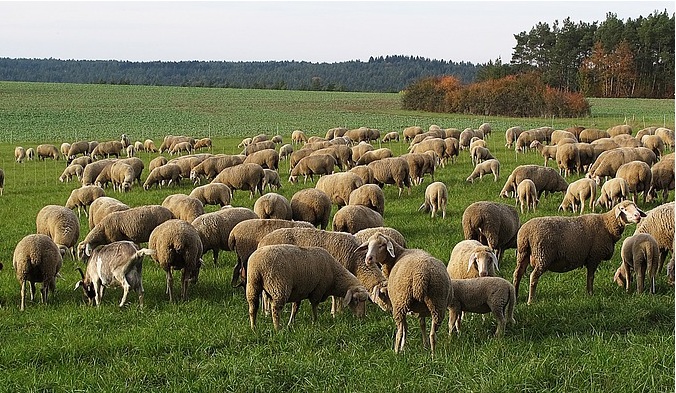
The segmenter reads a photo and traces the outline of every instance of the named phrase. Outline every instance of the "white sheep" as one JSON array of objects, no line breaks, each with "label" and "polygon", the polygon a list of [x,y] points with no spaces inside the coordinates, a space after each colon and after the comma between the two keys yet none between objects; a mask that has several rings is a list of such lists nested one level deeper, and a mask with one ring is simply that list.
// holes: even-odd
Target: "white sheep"
[{"label": "white sheep", "polygon": [[112,197],[103,196],[94,200],[89,207],[89,217],[88,222],[90,231],[106,216],[111,213],[117,211],[125,210],[129,209],[129,206]]},{"label": "white sheep", "polygon": [[84,169],[82,165],[76,164],[75,165],[71,164],[72,165],[67,166],[62,173],[59,178],[59,182],[70,182],[73,177],[77,177],[77,179],[81,182]]},{"label": "white sheep", "polygon": [[205,185],[196,187],[190,192],[189,196],[198,199],[204,205],[218,205],[222,207],[229,205],[231,201],[232,191],[226,185],[219,183],[210,183]]},{"label": "white sheep", "polygon": [[293,216],[290,202],[283,196],[279,194],[271,192],[259,197],[254,204],[253,211],[262,219],[276,219],[291,220]]},{"label": "white sheep", "polygon": [[38,213],[36,217],[36,233],[49,236],[58,246],[66,249],[70,254],[74,259],[74,252],[80,233],[80,223],[78,218],[70,208],[57,205],[45,205]]},{"label": "white sheep", "polygon": [[462,218],[462,226],[465,239],[470,239],[477,240],[493,249],[500,263],[506,249],[516,248],[516,241],[518,232],[521,224],[517,210],[512,206],[500,203],[485,201],[479,201],[471,204],[464,210]]},{"label": "white sheep", "polygon": [[85,216],[88,217],[87,208],[98,198],[105,196],[105,191],[101,187],[94,185],[88,185],[73,190],[70,195],[65,204],[65,207],[69,209],[73,209],[77,208],[79,218],[81,215],[81,209],[84,210]]},{"label": "white sheep", "polygon": [[570,206],[573,213],[577,213],[577,207],[580,206],[580,216],[584,213],[585,202],[589,200],[589,209],[594,212],[596,203],[597,191],[597,187],[596,182],[588,178],[582,178],[570,183],[562,202],[557,210],[562,211],[566,211]]},{"label": "white sheep", "polygon": [[26,236],[19,241],[14,250],[13,257],[13,267],[16,273],[16,277],[21,286],[20,294],[21,296],[20,309],[22,312],[25,308],[25,291],[26,283],[29,283],[30,289],[30,300],[34,301],[35,283],[39,281],[42,285],[41,290],[41,299],[43,303],[47,303],[48,291],[54,292],[56,288],[56,278],[62,266],[62,252],[49,236],[38,234],[32,234]]},{"label": "white sheep", "polygon": [[658,206],[648,211],[646,217],[637,226],[634,234],[643,233],[647,233],[653,236],[657,242],[660,249],[661,257],[658,269],[661,273],[664,264],[669,253],[674,254],[675,213],[674,208],[674,202],[670,202]]},{"label": "white sheep", "polygon": [[448,191],[446,185],[442,182],[437,182],[432,183],[426,187],[423,204],[419,207],[418,211],[422,211],[426,213],[431,211],[431,218],[435,218],[437,211],[442,211],[442,219],[445,219],[446,215],[446,210],[448,199]]},{"label": "white sheep", "polygon": [[606,209],[610,209],[614,205],[627,198],[629,194],[627,181],[622,178],[614,178],[607,181],[602,185],[599,197],[596,202],[597,205],[605,207]]},{"label": "white sheep", "polygon": [[26,151],[23,147],[19,146],[18,145],[15,149],[14,153],[15,161],[19,163],[23,163],[23,162],[26,158]]},{"label": "white sheep", "polygon": [[204,214],[204,207],[202,203],[199,199],[183,194],[173,194],[166,196],[162,203],[162,206],[170,210],[174,217],[175,218],[184,220],[188,222],[192,222],[197,217]]},{"label": "white sheep", "polygon": [[304,183],[306,182],[308,177],[314,182],[314,175],[319,175],[319,176],[332,174],[337,163],[333,156],[325,154],[321,155],[309,155],[300,159],[290,172],[289,181],[291,183],[297,183],[299,176],[304,176]]},{"label": "white sheep", "polygon": [[468,312],[485,314],[491,311],[499,323],[495,333],[495,337],[500,337],[504,335],[505,327],[507,322],[516,323],[513,315],[516,302],[516,292],[514,286],[506,280],[500,277],[481,277],[468,279],[451,279],[452,295],[448,309],[449,313],[449,335],[455,330],[460,334],[461,320],[462,314]]},{"label": "white sheep", "polygon": [[377,212],[382,216],[384,215],[385,201],[385,197],[382,189],[378,186],[374,184],[363,184],[350,193],[348,204],[351,205],[360,205],[365,206]]},{"label": "white sheep", "polygon": [[308,188],[297,191],[292,197],[290,201],[292,212],[292,219],[296,221],[304,221],[310,223],[314,226],[323,229],[327,228],[330,217],[332,205],[331,199],[322,191],[315,188]]},{"label": "white sheep", "polygon": [[647,201],[650,202],[657,199],[657,192],[661,190],[662,192],[662,202],[664,203],[668,201],[669,191],[674,190],[675,186],[675,178],[676,180],[675,170],[676,166],[673,153],[663,157],[659,162],[653,165],[651,169],[652,175],[650,188],[647,194]]},{"label": "white sheep", "polygon": [[539,202],[537,191],[535,184],[532,180],[528,179],[524,179],[517,185],[516,194],[516,204],[520,204],[521,214],[524,214],[524,206],[526,211],[535,210]]},{"label": "white sheep", "polygon": [[232,191],[233,197],[236,190],[250,191],[250,199],[252,199],[257,191],[259,195],[263,195],[263,186],[264,170],[259,164],[251,163],[244,163],[223,169],[214,179],[211,183],[221,183],[227,185]]},{"label": "white sheep", "polygon": [[372,227],[383,226],[384,222],[383,217],[376,211],[361,205],[348,205],[343,207],[334,214],[332,225],[332,231],[347,232],[353,234],[363,229]]},{"label": "white sheep", "polygon": [[282,186],[280,177],[277,171],[266,168],[264,168],[264,175],[262,187],[265,189],[267,188],[270,191],[275,190],[279,190]]},{"label": "white sheep", "polygon": [[369,163],[368,166],[373,172],[374,179],[378,185],[393,184],[399,188],[399,197],[401,197],[404,187],[408,188],[408,193],[410,196],[411,188],[410,170],[408,163],[404,158],[398,157],[389,157]]},{"label": "white sheep", "polygon": [[492,173],[494,177],[494,181],[497,182],[499,176],[500,170],[500,162],[496,159],[490,159],[481,162],[475,166],[473,172],[465,180],[472,183],[478,176],[481,180],[483,176],[487,174]]},{"label": "white sheep", "polygon": [[213,254],[214,265],[216,267],[220,250],[224,250],[229,251],[228,240],[231,231],[238,223],[245,220],[258,218],[256,214],[250,209],[242,207],[226,207],[217,211],[200,215],[191,223],[198,232],[202,241],[204,254],[211,250]]},{"label": "white sheep", "polygon": [[646,203],[648,193],[652,180],[652,174],[650,166],[644,162],[640,161],[630,161],[620,166],[617,170],[616,177],[625,179],[627,183],[629,192],[632,193],[632,200],[634,203],[638,203],[638,193],[643,192],[643,202]]},{"label": "white sheep", "polygon": [[496,276],[498,269],[498,260],[492,249],[475,240],[463,240],[456,244],[451,253],[447,267],[447,271],[451,279],[465,279],[490,276]]},{"label": "white sheep", "polygon": [[593,291],[593,283],[595,271],[602,260],[609,260],[613,255],[615,243],[620,239],[626,225],[632,223],[638,223],[645,214],[632,201],[622,201],[610,211],[602,214],[587,214],[576,217],[565,217],[553,216],[532,218],[520,228],[517,238],[517,262],[513,277],[515,287],[518,293],[519,283],[529,263],[533,268],[530,278],[528,305],[533,302],[536,288],[539,278],[545,271],[566,272],[584,266],[587,270],[587,293],[591,295]]},{"label": "white sheep", "polygon": [[655,294],[655,279],[660,259],[660,254],[659,247],[656,241],[650,234],[645,233],[641,233],[627,237],[622,244],[621,252],[622,262],[612,279],[620,286],[624,286],[629,293],[632,276],[635,272],[637,283],[637,293],[642,293],[644,288],[644,280],[647,274],[649,281],[651,294]]},{"label": "white sheep", "polygon": [[340,207],[348,205],[351,193],[363,185],[362,179],[357,175],[351,172],[338,172],[321,177],[317,182],[315,188],[322,191],[331,198],[332,203]]}]

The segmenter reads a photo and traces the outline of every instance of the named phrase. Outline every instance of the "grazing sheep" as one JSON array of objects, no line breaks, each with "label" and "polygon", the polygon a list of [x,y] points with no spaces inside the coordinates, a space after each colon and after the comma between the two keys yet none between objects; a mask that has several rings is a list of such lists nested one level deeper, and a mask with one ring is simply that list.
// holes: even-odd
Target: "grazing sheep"
[{"label": "grazing sheep", "polygon": [[521,225],[517,210],[513,207],[505,204],[486,201],[479,201],[471,204],[464,210],[462,218],[462,224],[464,236],[466,240],[472,239],[477,240],[493,249],[500,263],[505,250],[516,247],[517,234]]},{"label": "grazing sheep", "polygon": [[214,179],[211,183],[222,183],[229,187],[232,191],[233,198],[235,190],[250,191],[250,199],[253,199],[256,191],[258,191],[259,195],[263,195],[263,186],[264,170],[260,165],[253,163],[246,163],[223,169]]},{"label": "grazing sheep", "polygon": [[193,151],[193,144],[192,146],[190,142],[181,142],[173,145],[169,151],[169,154],[172,156],[176,154],[180,155],[180,154],[184,152],[190,155]]},{"label": "grazing sheep", "polygon": [[253,143],[245,147],[241,154],[248,156],[258,151],[269,149],[273,149],[273,151],[276,147],[276,144],[274,142],[267,140],[269,141],[263,141],[255,143]]},{"label": "grazing sheep", "polygon": [[662,139],[665,146],[667,148],[672,151],[674,147],[674,131],[670,129],[664,127],[660,127],[655,130],[655,135],[659,136]]},{"label": "grazing sheep", "polygon": [[265,168],[264,171],[263,185],[262,186],[265,191],[266,187],[269,191],[275,190],[279,190],[282,186],[280,177],[278,172],[270,169]]},{"label": "grazing sheep", "polygon": [[113,190],[124,192],[130,191],[133,183],[135,179],[135,173],[134,168],[130,165],[124,162],[120,161],[116,161],[109,167],[109,171],[110,179],[113,185]]},{"label": "grazing sheep", "polygon": [[81,215],[81,209],[84,210],[85,216],[88,216],[87,207],[91,205],[97,198],[105,196],[105,191],[101,187],[94,185],[90,185],[88,186],[83,186],[72,191],[66,202],[65,207],[72,210],[72,209],[77,208],[79,218]]},{"label": "grazing sheep", "polygon": [[647,212],[647,216],[637,226],[634,234],[643,233],[647,233],[653,236],[657,242],[660,249],[661,258],[658,271],[661,271],[669,253],[674,254],[674,244],[675,222],[674,202],[670,202],[658,206]]},{"label": "grazing sheep", "polygon": [[340,264],[325,250],[319,247],[300,247],[287,244],[283,245],[272,245],[259,248],[251,256],[247,273],[246,296],[249,307],[250,328],[254,329],[261,295],[265,296],[270,302],[273,323],[276,331],[280,329],[280,315],[285,303],[293,303],[289,324],[293,321],[302,300],[308,299],[312,306],[313,321],[317,320],[317,306],[329,296],[342,297],[345,305],[349,305],[357,314],[369,297],[369,293],[356,277]]},{"label": "grazing sheep", "polygon": [[622,178],[614,178],[605,182],[601,188],[600,195],[595,204],[610,209],[614,205],[627,198],[629,194],[627,181]]},{"label": "grazing sheep", "polygon": [[571,143],[558,146],[555,156],[556,163],[559,169],[559,173],[567,177],[571,174],[572,170],[575,170],[579,173],[582,169],[580,153],[577,144]]},{"label": "grazing sheep", "polygon": [[173,194],[168,196],[162,201],[162,206],[170,210],[174,217],[174,218],[183,220],[188,222],[192,222],[197,217],[204,214],[204,208],[202,203],[199,199],[183,194]]},{"label": "grazing sheep", "polygon": [[106,216],[112,212],[125,210],[129,209],[129,206],[114,198],[102,196],[95,199],[91,204],[89,208],[89,217],[88,222],[90,231]]},{"label": "grazing sheep", "polygon": [[490,152],[488,148],[480,146],[476,146],[469,151],[471,152],[472,164],[475,165],[489,159],[496,159]]},{"label": "grazing sheep", "polygon": [[253,137],[252,138],[252,142],[250,143],[255,144],[261,142],[269,141],[270,139],[270,137],[268,135],[264,134],[259,134]]},{"label": "grazing sheep", "polygon": [[500,196],[507,197],[509,192],[515,192],[518,184],[523,180],[527,178],[531,179],[535,184],[538,191],[538,198],[541,198],[543,193],[564,192],[567,190],[568,184],[565,180],[555,169],[536,165],[520,165],[515,168],[509,176],[503,188],[500,193]]},{"label": "grazing sheep", "polygon": [[122,133],[120,142],[121,142],[123,148],[125,148],[130,145],[131,145],[130,139],[127,134],[123,134]]},{"label": "grazing sheep", "polygon": [[179,166],[181,170],[180,173],[182,178],[189,178],[191,171],[208,157],[208,155],[187,155],[180,157],[174,158],[168,161],[167,164],[175,164]]},{"label": "grazing sheep", "polygon": [[399,157],[405,158],[409,166],[409,171],[411,182],[415,185],[420,185],[424,180],[424,175],[429,173],[433,182],[434,180],[434,173],[436,168],[437,160],[434,151],[429,151],[425,153],[412,153],[404,154]]},{"label": "grazing sheep", "polygon": [[651,149],[656,155],[659,159],[664,152],[665,147],[664,142],[659,136],[655,135],[645,135],[640,139],[642,146]]},{"label": "grazing sheep", "polygon": [[143,170],[145,166],[143,162],[140,158],[136,157],[129,157],[124,159],[120,159],[118,162],[126,164],[132,167],[133,171],[133,180],[137,182],[138,185],[141,185],[141,178]]},{"label": "grazing sheep", "polygon": [[421,127],[417,126],[411,126],[405,128],[402,133],[404,137],[404,139],[407,143],[411,141],[416,135],[424,133]]},{"label": "grazing sheep", "polygon": [[363,184],[350,193],[348,204],[351,205],[360,205],[365,206],[377,212],[382,216],[384,216],[385,200],[383,190],[378,186],[374,184]]},{"label": "grazing sheep", "polygon": [[546,133],[541,129],[531,129],[518,134],[520,135],[516,138],[515,147],[515,152],[523,152],[525,153],[532,143],[532,142],[536,140],[542,143],[545,143],[547,139]]},{"label": "grazing sheep", "polygon": [[128,145],[124,150],[127,157],[134,157],[136,153],[136,149],[134,145]]},{"label": "grazing sheep", "polygon": [[676,179],[675,170],[676,165],[672,153],[670,158],[664,157],[659,162],[652,166],[651,171],[652,175],[650,188],[647,194],[647,201],[651,202],[657,199],[657,192],[662,190],[662,202],[666,203],[668,200],[669,191],[674,190],[675,186],[675,177]]},{"label": "grazing sheep", "polygon": [[583,215],[584,209],[585,201],[589,200],[589,209],[594,213],[597,193],[597,184],[592,180],[587,178],[583,178],[573,182],[569,185],[563,200],[558,209],[560,211],[566,211],[570,206],[573,213],[577,213],[578,204],[580,208],[580,215]]},{"label": "grazing sheep", "polygon": [[539,153],[543,156],[544,160],[543,166],[547,166],[547,162],[551,159],[555,159],[557,150],[557,146],[551,146],[543,145],[539,140],[535,140],[528,146],[532,149],[535,149],[539,151]]},{"label": "grazing sheep", "polygon": [[649,280],[651,293],[655,294],[655,278],[659,264],[660,256],[659,248],[655,239],[650,235],[646,233],[641,233],[627,237],[622,244],[621,252],[622,262],[615,274],[613,280],[620,286],[625,286],[627,293],[630,289],[631,279],[635,271],[637,282],[637,293],[642,293],[644,288],[644,280],[647,272]]},{"label": "grazing sheep", "polygon": [[499,323],[495,333],[495,337],[503,337],[507,321],[516,324],[513,314],[516,301],[516,294],[514,286],[506,280],[500,277],[482,277],[467,279],[452,279],[451,283],[453,295],[448,305],[449,317],[449,335],[455,329],[459,335],[460,331],[462,314],[468,312],[484,314],[491,311]]},{"label": "grazing sheep", "polygon": [[[406,337],[407,325],[406,316],[410,313],[416,313],[419,319],[424,345],[429,341],[431,351],[433,355],[436,344],[436,333],[444,317],[445,312],[453,295],[450,278],[443,263],[425,251],[418,249],[405,249],[381,233],[376,233],[365,243],[359,247],[367,249],[366,262],[391,267],[386,286],[375,286],[372,292],[372,300],[378,304],[384,311],[391,311],[397,327],[397,332],[395,338],[395,353],[399,353],[404,347]],[[431,316],[432,321],[428,340],[426,336],[425,321],[426,316]]]},{"label": "grazing sheep", "polygon": [[487,174],[492,173],[494,177],[494,181],[497,182],[499,176],[500,168],[500,162],[496,159],[490,159],[480,163],[476,165],[472,173],[467,177],[466,181],[473,183],[474,179],[478,178],[482,179],[483,175]]},{"label": "grazing sheep", "polygon": [[612,137],[623,134],[631,135],[632,133],[632,127],[628,125],[618,125],[608,128],[607,130],[608,134]]},{"label": "grazing sheep", "polygon": [[304,221],[309,223],[316,227],[323,229],[327,228],[330,217],[332,205],[331,198],[322,191],[315,188],[310,188],[297,191],[292,197],[290,201],[292,212],[292,219],[295,221]]},{"label": "grazing sheep", "polygon": [[602,152],[590,167],[586,176],[595,180],[599,185],[601,182],[601,178],[615,177],[618,169],[623,164],[633,161],[642,161],[651,166],[657,162],[656,155],[649,149],[640,147],[638,148],[618,148]]},{"label": "grazing sheep", "polygon": [[237,148],[244,148],[252,143],[252,138],[250,137],[245,137],[237,146]]},{"label": "grazing sheep", "polygon": [[214,258],[214,266],[217,265],[219,250],[231,251],[228,245],[228,240],[231,230],[240,222],[250,219],[255,219],[259,217],[250,209],[241,207],[227,207],[211,213],[206,213],[197,217],[192,223],[193,227],[198,231],[203,245],[203,254],[211,250]]},{"label": "grazing sheep", "polygon": [[430,151],[434,151],[439,158],[444,164],[448,158],[447,151],[447,146],[445,140],[441,138],[434,138],[430,139],[427,139],[409,148],[409,153],[424,153]]},{"label": "grazing sheep", "polygon": [[333,204],[336,204],[339,208],[348,205],[351,193],[363,185],[362,178],[351,172],[340,172],[321,177],[317,182],[315,188],[322,191],[331,198]]},{"label": "grazing sheep", "polygon": [[282,160],[287,160],[291,157],[290,156],[294,151],[294,147],[290,144],[286,144],[281,147],[280,146],[279,155],[279,159]]},{"label": "grazing sheep", "polygon": [[511,149],[514,143],[517,139],[519,135],[523,132],[523,129],[519,126],[515,126],[507,129],[505,133],[506,144],[505,145],[506,148]]},{"label": "grazing sheep", "polygon": [[205,149],[211,150],[212,148],[212,139],[208,137],[204,138],[202,138],[195,141],[195,143],[193,147],[193,150],[199,150],[207,148]]},{"label": "grazing sheep", "polygon": [[93,162],[92,158],[89,156],[79,156],[81,157],[77,157],[70,161],[69,166],[78,165],[82,166],[84,168]]},{"label": "grazing sheep", "polygon": [[188,300],[188,286],[190,282],[197,282],[198,277],[202,262],[203,247],[197,230],[187,221],[176,219],[170,219],[157,226],[150,235],[147,246],[154,251],[151,256],[166,273],[166,282],[169,301],[173,302],[173,279],[172,270],[182,270],[182,282],[181,297],[184,302]]},{"label": "grazing sheep", "polygon": [[31,148],[27,148],[29,149],[26,149],[26,158],[28,161],[32,161],[35,157],[35,149]]},{"label": "grazing sheep", "polygon": [[447,268],[447,272],[452,280],[459,279],[466,279],[479,277],[496,276],[498,269],[498,260],[492,249],[475,240],[463,240],[456,244],[451,253]]},{"label": "grazing sheep", "polygon": [[26,236],[19,241],[14,250],[13,257],[13,266],[15,270],[17,279],[21,286],[20,294],[21,298],[20,306],[20,310],[24,312],[25,306],[25,289],[27,281],[30,287],[30,300],[34,301],[35,283],[39,281],[42,285],[41,292],[41,301],[46,304],[49,290],[54,294],[56,287],[56,278],[62,266],[62,253],[58,246],[54,243],[50,237],[42,234],[32,234]]},{"label": "grazing sheep", "polygon": [[568,141],[570,140],[573,144],[579,141],[573,132],[562,130],[554,130],[551,136],[551,145],[558,145],[566,143],[572,143]]},{"label": "grazing sheep", "polygon": [[162,156],[158,156],[150,161],[149,164],[148,168],[148,172],[151,172],[156,168],[161,166],[167,164],[168,161],[166,157]]},{"label": "grazing sheep", "polygon": [[143,144],[144,151],[150,153],[156,153],[158,150],[155,145],[154,141],[150,139],[146,139]]},{"label": "grazing sheep", "polygon": [[383,217],[377,212],[365,206],[359,205],[348,205],[343,207],[334,214],[332,225],[332,231],[347,232],[353,234],[363,229],[372,227],[383,226],[384,224]]},{"label": "grazing sheep", "polygon": [[627,183],[629,192],[632,193],[632,201],[636,204],[638,201],[638,193],[643,192],[643,200],[646,204],[648,192],[652,181],[652,173],[649,165],[641,161],[632,161],[621,165],[617,170],[616,177],[625,179]]},{"label": "grazing sheep", "polygon": [[289,178],[289,182],[295,184],[298,180],[298,176],[303,175],[305,184],[309,175],[311,181],[314,181],[314,175],[328,175],[333,173],[334,168],[337,164],[335,158],[330,155],[321,154],[323,155],[309,155],[301,159],[292,169]]},{"label": "grazing sheep", "polygon": [[[392,240],[404,248],[406,248],[407,244],[406,240],[402,234],[397,230],[393,228],[389,227],[375,227],[371,228],[368,228],[361,230],[354,234],[354,236],[357,240],[359,244],[366,242],[375,233],[379,232],[387,236]],[[386,276],[390,274],[388,269]],[[385,270],[383,270],[383,274],[385,274]]]},{"label": "grazing sheep", "polygon": [[270,192],[258,198],[255,203],[253,209],[259,218],[264,219],[276,219],[291,220],[293,215],[290,202],[283,196],[279,194]]},{"label": "grazing sheep", "polygon": [[521,214],[524,214],[524,206],[526,207],[526,211],[535,210],[539,202],[537,195],[537,189],[534,182],[529,179],[524,179],[517,185],[516,194],[516,203],[519,204],[520,203]]},{"label": "grazing sheep", "polygon": [[328,147],[318,149],[311,152],[310,155],[316,155],[327,154],[332,156],[336,160],[336,164],[340,170],[348,169],[356,163],[352,159],[352,152],[351,148],[345,145],[336,144]]},{"label": "grazing sheep", "polygon": [[119,307],[124,306],[130,289],[135,291],[139,297],[139,306],[143,307],[144,290],[142,284],[142,263],[144,256],[152,254],[152,250],[144,248],[139,250],[133,242],[127,241],[121,241],[98,247],[94,250],[85,250],[86,260],[86,274],[78,267],[82,279],[76,283],[75,289],[81,286],[91,305],[93,300],[98,307],[103,297],[104,288],[122,286],[123,294]]},{"label": "grazing sheep", "polygon": [[399,142],[400,136],[398,132],[394,131],[385,134],[382,139],[382,142],[389,142],[394,141]]},{"label": "grazing sheep", "polygon": [[452,163],[455,163],[456,157],[460,156],[459,155],[459,142],[457,138],[452,137],[444,139],[444,141],[446,146],[445,153],[441,160],[443,166],[450,157]]},{"label": "grazing sheep", "polygon": [[364,154],[375,149],[372,145],[365,142],[361,142],[355,146],[351,147],[352,153],[352,161],[356,164]]},{"label": "grazing sheep", "polygon": [[229,187],[220,183],[210,183],[205,185],[196,187],[190,192],[189,196],[197,199],[204,205],[218,205],[222,207],[229,205],[232,197],[232,193]]},{"label": "grazing sheep", "polygon": [[92,163],[84,167],[83,173],[82,177],[81,182],[83,186],[95,184],[99,175],[109,166],[115,161],[108,159],[103,159]]},{"label": "grazing sheep", "polygon": [[345,127],[335,127],[328,130],[324,138],[328,140],[332,139],[337,138],[345,136],[343,135],[349,130]]},{"label": "grazing sheep", "polygon": [[51,144],[41,144],[36,147],[37,156],[40,160],[44,160],[47,158],[51,158],[54,160],[59,160],[60,155],[57,147]]},{"label": "grazing sheep", "polygon": [[393,157],[394,155],[391,149],[387,148],[379,148],[381,149],[370,150],[363,153],[355,163],[357,165],[367,165],[373,161],[380,160],[384,158]]},{"label": "grazing sheep", "polygon": [[434,182],[427,186],[424,197],[424,203],[419,207],[418,211],[422,211],[426,213],[431,211],[431,218],[435,218],[437,211],[442,211],[442,219],[445,219],[446,213],[446,209],[448,198],[448,191],[446,185],[442,182]]},{"label": "grazing sheep", "polygon": [[139,141],[135,141],[133,145],[134,146],[134,150],[135,152],[139,152],[144,151],[144,147],[143,143]]},{"label": "grazing sheep", "polygon": [[520,281],[529,263],[533,268],[530,278],[528,305],[533,302],[539,277],[546,271],[565,272],[584,266],[587,270],[587,293],[592,295],[594,275],[601,261],[610,259],[613,255],[615,243],[620,239],[626,225],[632,223],[638,223],[645,214],[631,201],[622,201],[610,211],[602,214],[588,214],[575,217],[562,217],[554,216],[533,218],[524,224],[518,232],[517,243],[517,262],[513,277],[517,294]]},{"label": "grazing sheep", "polygon": [[15,149],[14,153],[15,161],[19,163],[23,163],[23,162],[26,158],[26,151],[23,147],[19,146],[18,145]]},{"label": "grazing sheep", "polygon": [[581,142],[590,143],[596,140],[603,138],[611,138],[607,131],[596,129],[585,129],[580,132],[578,140]]},{"label": "grazing sheep", "polygon": [[110,158],[110,156],[114,156],[118,159],[123,148],[121,141],[106,141],[100,143],[91,151],[90,155],[95,159],[98,157],[103,157]]},{"label": "grazing sheep", "polygon": [[76,164],[72,165],[67,166],[62,173],[59,178],[59,182],[70,182],[74,176],[81,182],[84,169],[82,165]]},{"label": "grazing sheep", "polygon": [[36,217],[36,233],[47,235],[60,247],[62,247],[69,251],[70,255],[74,258],[74,252],[80,233],[80,223],[78,218],[72,210],[66,207],[57,205],[45,205],[38,213]]},{"label": "grazing sheep", "polygon": [[374,179],[380,187],[385,184],[395,184],[399,189],[399,198],[405,186],[408,189],[409,196],[411,192],[411,183],[408,163],[404,158],[398,157],[392,157],[374,161],[367,165],[373,171]]},{"label": "grazing sheep", "polygon": [[243,163],[254,163],[259,165],[265,169],[265,168],[274,170],[278,170],[279,162],[279,153],[274,149],[264,149],[252,153],[247,156],[246,157]]},{"label": "grazing sheep", "polygon": [[159,167],[155,168],[150,172],[143,185],[144,190],[149,190],[154,185],[159,188],[166,183],[167,186],[172,184],[176,186],[180,185],[180,181],[182,177],[181,172],[181,168],[176,164],[172,163],[168,163]]},{"label": "grazing sheep", "polygon": [[214,179],[223,169],[232,167],[244,163],[246,157],[239,155],[215,155],[217,156],[208,157],[194,167],[190,171],[190,180],[195,184],[200,183],[202,178],[205,178],[210,181]]}]

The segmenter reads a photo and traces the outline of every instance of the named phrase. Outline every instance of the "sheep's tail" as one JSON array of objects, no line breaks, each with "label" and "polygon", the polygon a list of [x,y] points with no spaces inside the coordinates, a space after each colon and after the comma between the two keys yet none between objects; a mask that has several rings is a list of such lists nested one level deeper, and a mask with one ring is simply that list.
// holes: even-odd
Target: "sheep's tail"
[{"label": "sheep's tail", "polygon": [[507,320],[513,324],[517,324],[514,318],[514,310],[516,302],[516,294],[514,286],[510,285],[509,288],[509,297],[508,302],[506,306],[506,317],[509,319]]},{"label": "sheep's tail", "polygon": [[156,254],[156,250],[147,248],[143,248],[139,250],[138,250],[136,254],[137,259],[138,258],[141,258],[145,256],[151,256]]}]

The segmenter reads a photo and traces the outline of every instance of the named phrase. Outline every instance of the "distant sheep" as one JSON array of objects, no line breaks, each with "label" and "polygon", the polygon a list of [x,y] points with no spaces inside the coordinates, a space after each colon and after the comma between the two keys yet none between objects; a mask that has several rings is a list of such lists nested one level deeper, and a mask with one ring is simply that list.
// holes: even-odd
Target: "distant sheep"
[{"label": "distant sheep", "polygon": [[36,151],[37,157],[41,160],[48,158],[55,160],[59,160],[60,155],[57,147],[51,144],[41,144],[36,147]]},{"label": "distant sheep", "polygon": [[23,147],[19,146],[17,146],[14,153],[15,161],[19,163],[23,163],[23,162],[26,158],[26,151]]},{"label": "distant sheep", "polygon": [[526,211],[535,210],[539,202],[537,195],[537,189],[533,181],[529,179],[524,179],[517,185],[516,194],[516,203],[520,205],[521,214],[524,214],[524,206]]}]

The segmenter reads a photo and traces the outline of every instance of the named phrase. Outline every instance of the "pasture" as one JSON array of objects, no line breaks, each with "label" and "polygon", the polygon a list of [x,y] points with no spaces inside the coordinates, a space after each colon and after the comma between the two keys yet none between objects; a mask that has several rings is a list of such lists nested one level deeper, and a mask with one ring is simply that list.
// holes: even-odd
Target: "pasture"
[{"label": "pasture", "polygon": [[[165,274],[149,257],[144,260],[145,307],[139,310],[137,296],[131,293],[125,308],[117,308],[122,289],[108,289],[100,308],[87,307],[80,290],[73,290],[81,263],[65,258],[56,292],[47,305],[28,301],[25,312],[19,312],[19,286],[12,267],[12,253],[20,238],[35,231],[35,216],[47,204],[63,205],[78,182],[62,183],[57,180],[66,165],[64,161],[13,162],[14,146],[34,147],[38,144],[117,139],[124,132],[134,141],[153,138],[158,146],[165,134],[211,137],[214,142],[212,153],[239,154],[238,144],[244,136],[281,134],[287,144],[294,129],[321,136],[335,126],[378,128],[382,135],[412,125],[463,128],[490,122],[493,129],[487,145],[501,163],[500,180],[464,181],[473,169],[468,152],[462,152],[456,163],[439,168],[434,178],[448,185],[449,201],[446,220],[417,212],[430,179],[398,198],[395,186],[385,186],[385,224],[403,232],[410,248],[422,248],[447,264],[452,247],[463,238],[460,216],[467,206],[477,200],[515,203],[497,196],[507,177],[516,165],[544,163],[537,151],[518,155],[504,147],[504,132],[509,126],[566,128],[575,125],[605,129],[626,122],[636,131],[646,126],[674,127],[674,100],[591,100],[593,117],[581,119],[543,119],[483,118],[401,111],[397,94],[343,93],[0,82],[0,166],[6,173],[5,193],[0,199],[0,303],[0,391],[9,391],[252,391],[372,391],[573,392],[665,392],[674,391],[674,290],[660,274],[655,295],[627,293],[611,280],[620,262],[620,240],[611,261],[603,262],[596,274],[593,297],[586,294],[584,269],[561,274],[549,272],[541,277],[535,303],[526,306],[527,284],[522,282],[515,312],[516,325],[508,325],[504,339],[494,339],[495,318],[470,315],[464,323],[462,335],[449,337],[446,324],[440,327],[435,358],[423,346],[417,322],[410,316],[405,352],[396,356],[392,350],[395,330],[393,318],[374,305],[367,306],[367,316],[360,321],[347,311],[331,318],[329,301],[320,305],[318,322],[312,324],[309,304],[303,303],[293,326],[276,333],[269,318],[259,316],[255,332],[250,329],[243,289],[229,286],[236,255],[223,251],[215,268],[208,253],[197,284],[189,288],[189,301],[169,303],[165,290]],[[160,203],[169,194],[191,192],[192,184],[185,178],[180,186],[145,191],[136,185],[129,193],[105,192],[131,206]],[[567,214],[556,212],[563,196],[559,193],[542,198],[538,210],[520,216],[522,223],[536,216]],[[283,186],[278,192],[289,199],[299,189],[315,184],[288,184],[288,162],[279,165]],[[510,282],[515,264],[515,250],[507,250],[498,273]],[[253,208],[247,192],[238,191],[232,205]],[[407,152],[405,142],[382,143],[397,155]],[[81,239],[88,231],[87,217],[81,216]],[[139,153],[146,165],[158,154]],[[647,211],[658,203],[643,204],[642,197],[639,206]],[[624,237],[633,233],[635,224],[625,230]],[[584,176],[573,175],[568,182]]]}]

